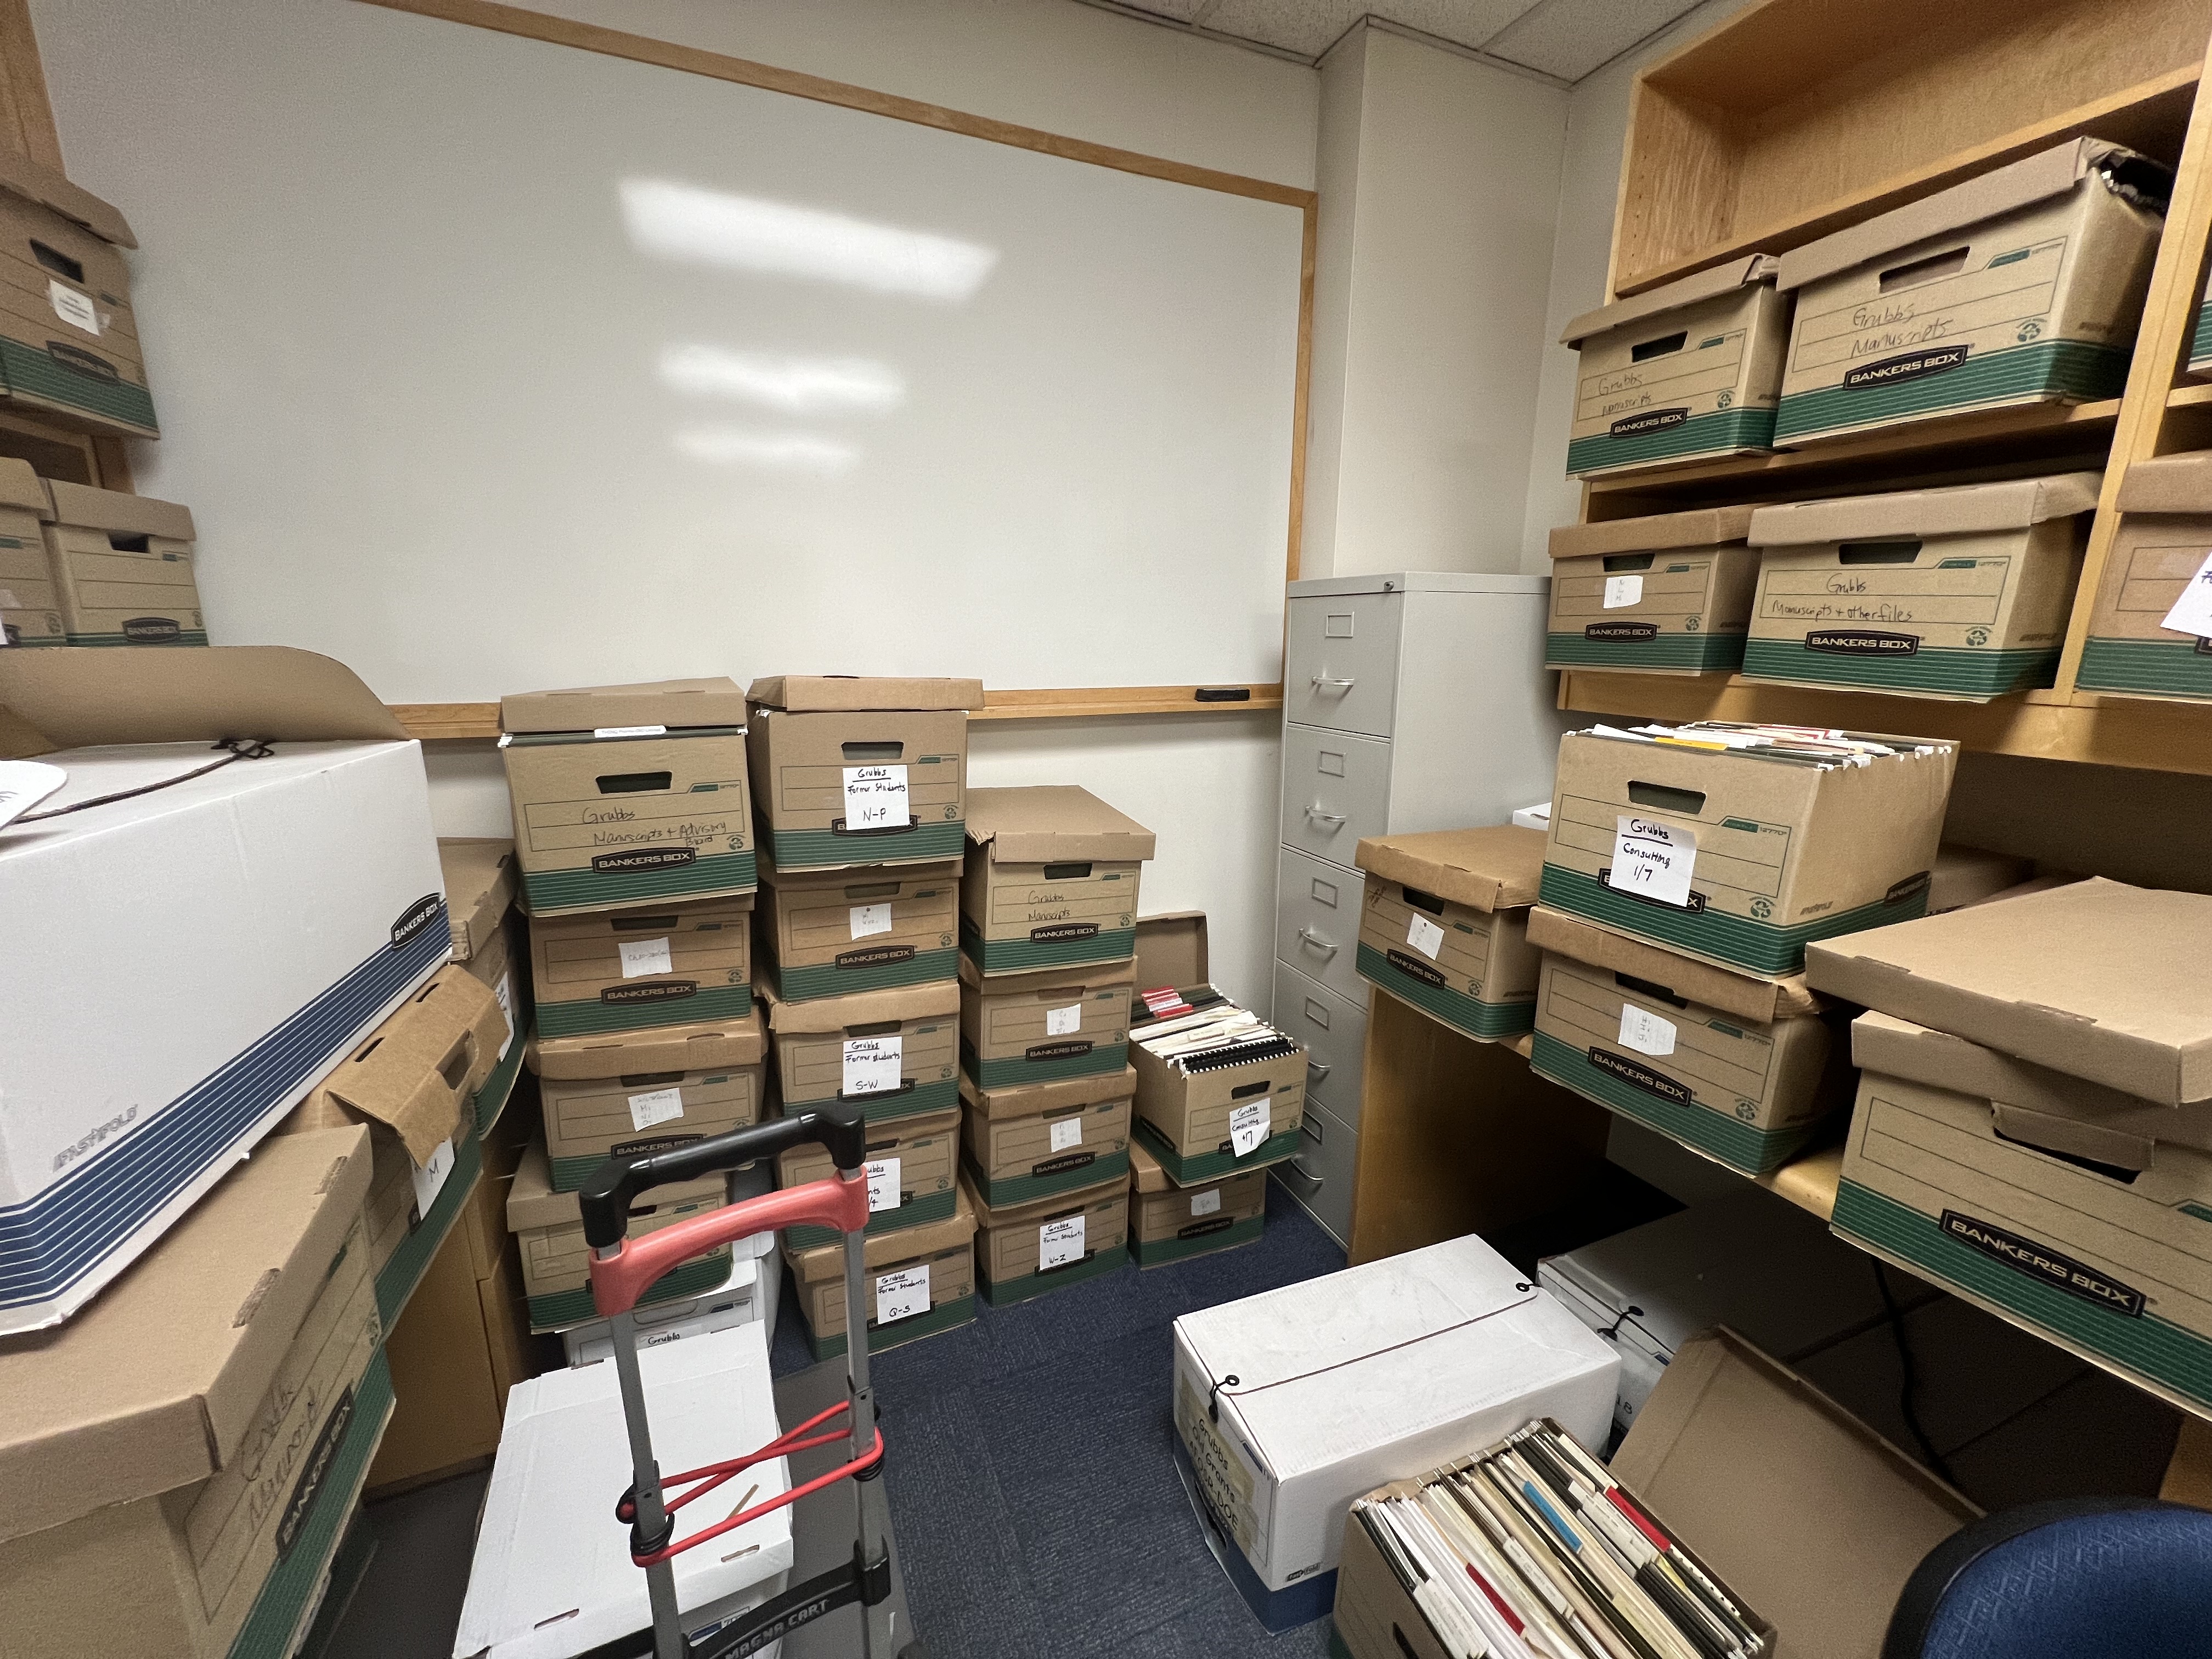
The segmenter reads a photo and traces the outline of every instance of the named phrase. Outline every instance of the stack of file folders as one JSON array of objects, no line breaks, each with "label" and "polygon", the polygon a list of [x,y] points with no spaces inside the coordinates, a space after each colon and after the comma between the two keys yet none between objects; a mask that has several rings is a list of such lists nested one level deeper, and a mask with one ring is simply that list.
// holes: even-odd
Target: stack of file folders
[{"label": "stack of file folders", "polygon": [[1150,1054],[1182,1073],[1192,1075],[1295,1052],[1297,1043],[1255,1015],[1218,993],[1209,993],[1187,1006],[1192,1011],[1135,1027],[1131,1038]]},{"label": "stack of file folders", "polygon": [[1385,1487],[1355,1502],[1348,1525],[1363,1529],[1444,1651],[1455,1659],[1758,1659],[1774,1650],[1774,1628],[1754,1616],[1554,1421],[1536,1421],[1475,1456]]}]

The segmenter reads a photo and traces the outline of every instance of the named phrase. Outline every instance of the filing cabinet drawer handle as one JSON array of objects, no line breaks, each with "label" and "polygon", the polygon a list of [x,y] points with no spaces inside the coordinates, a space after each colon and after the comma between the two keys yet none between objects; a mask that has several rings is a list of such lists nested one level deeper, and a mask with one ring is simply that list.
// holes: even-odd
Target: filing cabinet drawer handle
[{"label": "filing cabinet drawer handle", "polygon": [[1311,684],[1317,689],[1325,689],[1347,692],[1355,684],[1354,678],[1336,678],[1316,674],[1311,679]]},{"label": "filing cabinet drawer handle", "polygon": [[1317,1192],[1325,1183],[1325,1177],[1313,1174],[1304,1166],[1304,1158],[1294,1155],[1284,1166],[1286,1172],[1296,1174],[1300,1179],[1310,1182],[1313,1189]]},{"label": "filing cabinet drawer handle", "polygon": [[1316,802],[1305,809],[1305,816],[1310,819],[1326,823],[1339,826],[1346,821],[1346,815],[1327,812],[1322,810]]},{"label": "filing cabinet drawer handle", "polygon": [[1307,1063],[1310,1074],[1315,1081],[1325,1080],[1333,1068],[1333,1063],[1316,1062],[1310,1059]]},{"label": "filing cabinet drawer handle", "polygon": [[1302,927],[1298,931],[1298,937],[1307,944],[1328,954],[1334,954],[1340,946],[1316,934],[1309,927]]}]

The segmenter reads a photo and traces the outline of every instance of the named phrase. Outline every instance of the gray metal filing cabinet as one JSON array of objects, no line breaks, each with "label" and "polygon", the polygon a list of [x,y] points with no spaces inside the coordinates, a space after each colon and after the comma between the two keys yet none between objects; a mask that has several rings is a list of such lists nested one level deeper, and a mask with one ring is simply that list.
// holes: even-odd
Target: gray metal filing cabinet
[{"label": "gray metal filing cabinet", "polygon": [[1369,989],[1354,966],[1364,883],[1352,860],[1359,839],[1388,833],[1505,823],[1514,810],[1549,796],[1564,718],[1554,707],[1555,678],[1542,666],[1548,578],[1416,572],[1296,581],[1289,587],[1273,1020],[1310,1049],[1304,1135],[1300,1155],[1276,1170],[1285,1186],[1340,1242],[1348,1241]]}]

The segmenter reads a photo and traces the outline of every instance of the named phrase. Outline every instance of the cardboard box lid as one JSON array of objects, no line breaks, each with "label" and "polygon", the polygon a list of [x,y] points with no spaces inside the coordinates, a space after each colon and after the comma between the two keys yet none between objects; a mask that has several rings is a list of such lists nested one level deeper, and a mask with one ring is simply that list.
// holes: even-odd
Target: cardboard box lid
[{"label": "cardboard box lid", "polygon": [[1745,541],[1754,509],[1748,506],[1727,506],[1677,513],[1559,526],[1550,532],[1548,551],[1553,560],[1691,547],[1698,547]]},{"label": "cardboard box lid", "polygon": [[234,1455],[365,1200],[371,1180],[369,1133],[357,1126],[266,1139],[88,1307],[63,1326],[0,1342],[0,1540],[58,1525],[99,1507],[136,1500],[208,1478]]},{"label": "cardboard box lid", "polygon": [[2212,896],[2141,888],[2096,878],[1808,945],[1806,975],[1813,988],[2161,1104],[2172,1105],[2212,1098]]},{"label": "cardboard box lid", "polygon": [[1265,1168],[1244,1170],[1185,1186],[1174,1181],[1139,1139],[1133,1136],[1129,1143],[1132,1187],[1139,1194],[1154,1194],[1163,1192],[1201,1192],[1215,1186],[1228,1191],[1253,1180],[1265,1181]]},{"label": "cardboard box lid", "polygon": [[765,984],[756,990],[757,1000],[766,1005],[769,1029],[778,1036],[825,1035],[855,1026],[957,1014],[960,988],[957,978],[921,984],[797,1002],[782,1001]]},{"label": "cardboard box lid", "polygon": [[1587,338],[1650,319],[1660,313],[1713,298],[1745,286],[1773,281],[1779,267],[1774,256],[1753,252],[1580,315],[1568,324],[1559,343],[1577,349]]},{"label": "cardboard box lid", "polygon": [[533,1028],[525,1054],[529,1067],[540,1077],[556,1080],[603,1079],[643,1073],[699,1071],[755,1065],[762,1062],[767,1048],[763,1014],[757,1005],[740,1018],[587,1036],[547,1038]]},{"label": "cardboard box lid", "polygon": [[51,519],[52,509],[44,481],[39,477],[28,462],[12,457],[0,458],[0,506],[14,507],[37,513],[42,520]]},{"label": "cardboard box lid", "polygon": [[958,1095],[969,1109],[993,1121],[1071,1111],[1106,1101],[1133,1097],[1138,1083],[1134,1066],[1126,1066],[1121,1070],[988,1090],[975,1083],[963,1069],[958,1079]]},{"label": "cardboard box lid", "polygon": [[966,798],[966,836],[969,844],[988,848],[991,861],[1024,864],[1062,861],[1142,861],[1154,857],[1155,835],[1085,789],[1075,786],[1037,786],[1023,787],[970,788]]},{"label": "cardboard box lid", "polygon": [[975,710],[984,705],[984,690],[981,679],[923,678],[779,675],[753,680],[745,695],[750,703],[791,712]]},{"label": "cardboard box lid", "polygon": [[1109,1201],[1127,1205],[1130,1183],[1127,1171],[1116,1171],[1089,1185],[994,1207],[989,1205],[974,1184],[971,1164],[963,1160],[957,1175],[970,1208],[975,1212],[978,1231],[1042,1221],[1079,1210],[1087,1211]]},{"label": "cardboard box lid", "polygon": [[653,726],[672,728],[720,726],[741,727],[745,724],[745,698],[732,679],[718,676],[653,682],[508,694],[501,700],[501,726],[505,732],[567,732]]},{"label": "cardboard box lid", "polygon": [[0,653],[0,703],[58,748],[256,738],[269,741],[409,740],[408,732],[350,669],[317,653],[282,647],[216,647],[160,651],[65,647]]},{"label": "cardboard box lid", "polygon": [[863,886],[873,884],[914,884],[941,879],[957,884],[963,865],[959,858],[915,863],[840,866],[826,868],[805,867],[785,871],[776,866],[769,840],[763,836],[756,850],[757,880],[764,885],[800,892],[823,892],[847,886]]},{"label": "cardboard box lid", "polygon": [[1939,845],[1931,876],[1926,908],[1931,915],[2005,896],[2033,876],[2033,860],[1946,841]]},{"label": "cardboard box lid", "polygon": [[2117,160],[2157,166],[2124,147],[2095,138],[2074,139],[1863,222],[1781,255],[1777,286],[1784,292],[1850,268],[1897,249],[2068,192],[2093,170]]},{"label": "cardboard box lid", "polygon": [[1753,546],[1805,545],[1883,536],[1922,537],[1975,533],[2020,528],[2094,510],[2102,481],[2101,472],[2082,471],[2041,477],[1759,507],[1753,512],[1748,538]]},{"label": "cardboard box lid", "polygon": [[[506,1206],[507,1228],[512,1232],[581,1224],[580,1200],[577,1193],[552,1190],[550,1162],[541,1134],[524,1150],[510,1183]],[[687,1203],[703,1198],[717,1197],[727,1191],[726,1177],[717,1176],[696,1182],[668,1184],[648,1190],[633,1208]]]},{"label": "cardboard box lid", "polygon": [[79,187],[60,173],[40,165],[18,150],[0,149],[0,186],[20,197],[45,206],[116,246],[135,249],[138,245],[133,233],[119,210]]},{"label": "cardboard box lid", "polygon": [[318,1084],[307,1103],[312,1107],[325,1097],[397,1131],[417,1168],[427,1168],[439,1146],[454,1135],[471,1097],[489,1078],[507,1036],[507,1023],[493,992],[455,963],[443,967]]},{"label": "cardboard box lid", "polygon": [[1135,927],[1135,981],[1139,991],[1171,986],[1182,990],[1210,985],[1206,913],[1198,909],[1138,917]]},{"label": "cardboard box lid", "polygon": [[1655,1517],[1778,1630],[1780,1651],[1796,1659],[1865,1659],[1879,1651],[1890,1613],[1906,1580],[1930,1549],[1982,1512],[1790,1370],[1724,1328],[1691,1339],[1677,1351],[1608,1467]]},{"label": "cardboard box lid", "polygon": [[2117,504],[2122,512],[2174,514],[2212,513],[2212,450],[2198,450],[2137,461],[2128,467],[2117,495]]},{"label": "cardboard box lid", "polygon": [[1026,970],[1011,974],[985,976],[969,957],[963,953],[957,963],[957,983],[980,994],[1023,996],[1061,990],[1073,991],[1133,982],[1137,969],[1131,960]]},{"label": "cardboard box lid", "polygon": [[1486,912],[1533,905],[1540,888],[1547,837],[1545,832],[1509,824],[1478,828],[1417,832],[1364,838],[1357,844],[1353,862],[1360,869],[1446,900]]},{"label": "cardboard box lid", "polygon": [[45,481],[53,520],[59,524],[191,542],[197,538],[190,510],[183,505],[134,495],[51,479]]},{"label": "cardboard box lid", "polygon": [[1663,987],[1687,1000],[1761,1024],[1791,1017],[1816,1014],[1830,1005],[1809,989],[1802,973],[1774,981],[1755,978],[1679,954],[1655,944],[1617,935],[1568,914],[1539,904],[1529,912],[1528,941],[1540,949]]},{"label": "cardboard box lid", "polygon": [[674,898],[658,902],[628,904],[618,909],[533,916],[529,929],[535,943],[560,939],[612,941],[629,930],[649,928],[691,933],[749,927],[750,916],[756,906],[756,895],[750,892],[699,898]]},{"label": "cardboard box lid", "polygon": [[513,840],[500,838],[440,838],[437,846],[456,959],[464,961],[487,945],[514,901],[518,888],[517,861]]},{"label": "cardboard box lid", "polygon": [[[865,1265],[870,1272],[880,1272],[896,1264],[933,1256],[971,1242],[977,1225],[977,1215],[963,1183],[956,1183],[956,1212],[942,1219],[867,1237],[865,1247]],[[798,1280],[805,1285],[840,1278],[843,1272],[843,1246],[835,1242],[801,1250],[784,1252]]]}]

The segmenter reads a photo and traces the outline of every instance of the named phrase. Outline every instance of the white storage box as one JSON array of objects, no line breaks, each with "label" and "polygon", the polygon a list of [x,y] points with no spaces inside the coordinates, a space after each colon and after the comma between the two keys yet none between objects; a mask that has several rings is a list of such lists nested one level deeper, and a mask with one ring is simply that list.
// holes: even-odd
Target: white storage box
[{"label": "white storage box", "polygon": [[[628,1528],[614,1518],[614,1504],[632,1478],[615,1365],[606,1363],[548,1372],[512,1389],[453,1651],[465,1659],[568,1659],[650,1625],[646,1574],[629,1559]],[[655,1458],[666,1473],[743,1455],[778,1436],[764,1327],[749,1323],[640,1354]],[[722,1620],[781,1591],[793,1562],[791,1511],[787,1506],[672,1560],[684,1629],[695,1638]],[[757,1466],[676,1519],[678,1538],[788,1489],[787,1462],[781,1458]],[[760,1650],[772,1659],[781,1643]]]},{"label": "white storage box", "polygon": [[0,956],[0,1000],[8,1029],[4,1110],[0,1112],[0,1334],[55,1324],[81,1307],[172,1224],[449,956],[450,937],[420,748],[347,670],[309,653],[267,647],[145,653],[64,649],[0,653],[0,702],[59,747],[37,757],[70,774],[40,811],[177,778],[222,757],[210,741],[222,736],[277,738],[274,753],[66,816],[0,829],[0,906],[9,943]]},{"label": "white storage box", "polygon": [[1276,1632],[1316,1619],[1330,1609],[1344,1522],[1352,1500],[1379,1486],[1479,1449],[1534,1418],[1551,1416],[1585,1444],[1603,1444],[1617,1388],[1619,1358],[1607,1344],[1477,1237],[1473,1235],[1179,1317],[1174,1325],[1176,1452],[1211,1530],[1225,1537],[1222,1564],[1262,1623]]},{"label": "white storage box", "polygon": [[[734,1253],[729,1278],[720,1285],[697,1297],[672,1303],[641,1304],[635,1310],[639,1347],[658,1346],[747,1323],[760,1322],[773,1339],[781,1264],[773,1255],[760,1256],[745,1254],[743,1242]],[[611,1358],[612,1342],[609,1321],[593,1320],[560,1331],[568,1364],[573,1367]]]}]

